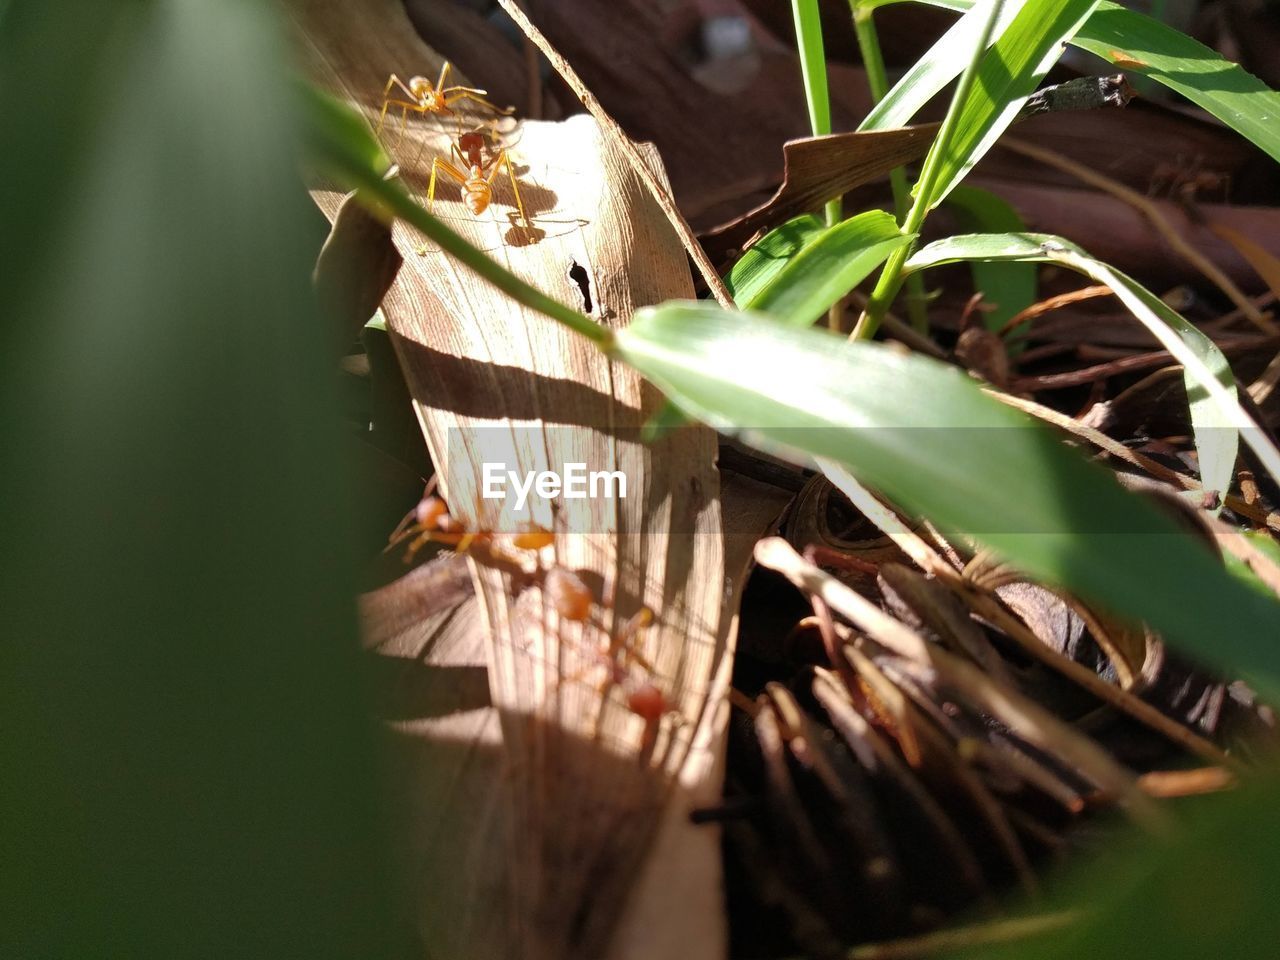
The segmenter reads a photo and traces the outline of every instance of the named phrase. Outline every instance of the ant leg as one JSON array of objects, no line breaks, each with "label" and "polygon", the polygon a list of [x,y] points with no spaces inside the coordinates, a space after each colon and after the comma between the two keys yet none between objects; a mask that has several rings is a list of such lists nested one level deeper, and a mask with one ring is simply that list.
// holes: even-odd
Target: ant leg
[{"label": "ant leg", "polygon": [[501,108],[480,95],[487,91],[473,90],[469,88],[454,87],[449,88],[450,92],[457,91],[451,95],[445,95],[445,102],[450,105],[462,100],[470,100],[482,104],[500,115],[509,116],[515,112],[513,107]]},{"label": "ant leg", "polygon": [[[428,188],[428,210],[432,210],[434,206],[434,196],[438,172],[442,171],[463,186],[466,181],[466,177],[448,161],[440,157],[433,158]],[[424,243],[415,248],[415,252],[421,255],[426,255],[428,248]]]},{"label": "ant leg", "polygon": [[406,96],[416,100],[417,99],[410,88],[393,73],[384,88],[383,97],[383,105],[377,127],[375,131],[375,136],[381,132],[385,119],[385,115],[389,106],[393,103],[403,103],[403,101],[394,101],[389,97],[393,86],[399,86]]},{"label": "ant leg", "polygon": [[406,107],[402,107],[402,119],[396,143],[396,149],[398,149],[407,131],[407,114],[410,108]]},{"label": "ant leg", "polygon": [[384,89],[384,98],[389,95],[393,86],[397,86],[403,91],[406,96],[416,100],[417,98],[412,89],[401,80],[396,74],[392,73]]},{"label": "ant leg", "polygon": [[400,107],[402,111],[402,121],[396,146],[398,146],[406,131],[407,125],[407,114],[410,110],[421,113],[425,113],[425,109],[420,104],[394,99],[389,99],[384,102],[383,109],[375,135],[380,134],[383,126],[386,112],[389,107],[394,106]]},{"label": "ant leg", "polygon": [[428,190],[428,204],[430,209],[434,202],[434,195],[438,172],[442,171],[461,185],[465,185],[467,178],[460,170],[447,160],[436,156],[433,160]]},{"label": "ant leg", "polygon": [[[466,176],[451,163],[439,156],[433,159],[428,189],[428,209],[432,210],[434,206],[434,196],[438,172],[442,171],[461,185],[466,185]],[[426,255],[428,248],[424,243],[414,249],[420,255]]]},{"label": "ant leg", "polygon": [[412,562],[418,553],[430,542],[436,539],[436,534],[432,531],[424,531],[418,535],[411,541],[406,549],[403,559],[403,562],[407,564]]},{"label": "ant leg", "polygon": [[517,183],[507,151],[504,149],[499,152],[498,158],[487,180],[492,185],[500,167],[505,166],[513,192],[517,208],[524,226],[531,229],[531,227],[520,196]]},{"label": "ant leg", "polygon": [[451,69],[451,64],[447,59],[443,64],[435,87],[436,91],[443,92],[445,88],[445,83],[448,75]]}]

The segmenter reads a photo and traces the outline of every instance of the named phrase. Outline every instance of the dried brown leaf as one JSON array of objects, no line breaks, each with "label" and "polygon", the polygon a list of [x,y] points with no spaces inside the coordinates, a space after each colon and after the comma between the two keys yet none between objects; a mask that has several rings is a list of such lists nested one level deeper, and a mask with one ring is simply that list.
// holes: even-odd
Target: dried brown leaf
[{"label": "dried brown leaf", "polygon": [[[692,830],[683,814],[718,793],[735,590],[726,591],[714,434],[700,428],[680,430],[652,448],[638,443],[638,430],[661,401],[656,391],[579,339],[493,290],[397,224],[393,238],[405,262],[383,308],[417,412],[453,513],[474,528],[493,529],[502,522],[498,502],[480,498],[481,463],[501,459],[518,471],[537,471],[576,462],[625,473],[632,488],[627,499],[563,501],[558,516],[536,515],[536,521],[557,531],[553,561],[595,584],[599,624],[561,623],[541,597],[537,576],[523,584],[473,561],[472,570],[485,637],[491,698],[501,723],[505,772],[488,783],[506,820],[503,894],[468,900],[470,940],[452,940],[466,956],[604,956],[662,824],[687,831],[670,868],[698,883],[698,891],[672,883],[692,900],[717,902],[718,848],[713,832]],[[501,181],[489,214],[473,219],[459,203],[456,185],[442,186],[435,212],[471,241],[547,294],[582,309],[584,296],[570,271],[576,264],[590,290],[591,312],[602,324],[623,325],[637,306],[692,294],[687,265],[671,229],[624,159],[586,117],[559,124],[523,123],[507,137],[536,237],[519,225]],[[355,6],[295,0],[293,9],[311,75],[377,120],[387,75],[435,75],[442,58],[417,41],[397,2],[374,0]],[[616,689],[602,689],[599,655],[614,628],[645,605],[656,613],[655,624],[643,633],[643,659],[674,709],[654,734]],[[412,117],[401,140],[396,116],[386,131],[405,183],[422,190],[434,156],[446,155],[449,126]],[[689,952],[713,956],[722,949],[722,910],[682,911],[681,927]],[[461,860],[459,882],[477,891],[492,888],[494,859]],[[317,188],[315,201],[332,218],[342,197]]]}]

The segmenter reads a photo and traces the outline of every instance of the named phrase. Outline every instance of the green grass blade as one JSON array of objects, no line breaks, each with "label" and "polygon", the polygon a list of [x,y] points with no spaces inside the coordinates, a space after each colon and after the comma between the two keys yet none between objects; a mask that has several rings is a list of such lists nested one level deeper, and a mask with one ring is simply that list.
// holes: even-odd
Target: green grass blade
[{"label": "green grass blade", "polygon": [[[792,0],[792,8],[811,132],[815,136],[823,136],[832,133],[831,124],[828,81],[819,5],[818,0]],[[825,205],[825,217],[828,225],[835,225],[841,218],[841,201],[835,198]]]},{"label": "green grass blade", "polygon": [[790,328],[750,313],[729,315],[710,304],[671,303],[638,311],[631,326],[618,332],[615,351],[692,415],[759,448],[806,464],[823,457],[844,464],[862,481],[951,530],[969,533],[1032,575],[1058,584],[1110,609],[1145,619],[1184,649],[1221,666],[1280,676],[1280,606],[1231,577],[1211,554],[1150,503],[1123,490],[1106,471],[1086,461],[1038,423],[988,397],[963,372],[919,355],[904,355],[881,344],[843,341],[819,330]]},{"label": "green grass blade", "polygon": [[812,133],[817,137],[831,133],[831,124],[827,73],[818,0],[792,0],[793,15],[797,36],[797,43]]},{"label": "green grass blade", "polygon": [[751,298],[739,301],[741,308],[761,311],[792,325],[808,326],[849,292],[894,251],[906,245],[914,236],[900,233],[895,219],[885,211],[872,210],[851,218],[814,236],[765,284]]},{"label": "green grass blade", "polygon": [[[856,0],[850,0],[850,12],[873,104],[878,104],[889,92],[887,73],[874,21],[873,10],[865,7]],[[921,277],[915,276],[906,280],[905,305],[911,325],[918,331],[927,332],[929,325],[927,310],[927,297]],[[894,204],[894,211],[899,223],[905,223],[910,206],[910,197],[904,168],[897,167],[890,171],[889,178]]]},{"label": "green grass blade", "polygon": [[1227,491],[1232,478],[1240,430],[1274,477],[1280,469],[1280,455],[1239,405],[1233,377],[1225,357],[1211,340],[1137,282],[1061,238],[1039,234],[986,234],[951,237],[923,247],[908,260],[907,270],[917,270],[952,262],[976,260],[1037,261],[1058,263],[1110,287],[1137,319],[1144,324],[1183,366],[1204,486],[1210,490]]},{"label": "green grass blade", "polygon": [[[983,292],[984,300],[994,308],[982,316],[986,327],[992,330],[1002,329],[1012,317],[1036,301],[1037,293],[1037,268],[1031,263],[1015,262],[971,261],[970,266],[975,290]],[[959,221],[960,230],[965,233],[1013,233],[1026,231],[1026,224],[1011,204],[987,190],[961,185],[953,189],[946,202]]]},{"label": "green grass blade", "polygon": [[811,214],[804,214],[774,228],[742,254],[725,278],[726,287],[739,307],[749,305],[803,247],[826,228],[818,218]]},{"label": "green grass blade", "polygon": [[1074,44],[1114,63],[1118,53],[1128,60],[1144,61],[1145,68],[1123,63],[1123,69],[1149,77],[1193,101],[1280,162],[1280,94],[1243,69],[1192,38],[1148,16],[1110,3],[1102,3],[1077,35]]},{"label": "green grass blade", "polygon": [[[1147,76],[1184,96],[1241,134],[1280,162],[1280,93],[1269,88],[1264,82],[1210,48],[1155,19],[1106,0],[1102,1],[1069,42],[1115,64],[1118,54],[1124,57],[1123,69]],[[959,12],[972,11],[973,0],[920,0],[927,4]],[[930,84],[937,83],[935,94],[949,79],[939,64],[927,79]],[[878,129],[903,124],[920,106],[916,106],[904,120],[898,110],[894,122],[867,128]],[[954,66],[950,77],[958,75],[963,63]],[[1143,61],[1146,67],[1134,67],[1129,60]]]},{"label": "green grass blade", "polygon": [[[996,25],[1005,0],[994,0],[993,6],[985,14],[985,18],[968,60],[954,91],[946,114],[923,161],[918,179],[913,189],[913,201],[902,223],[901,232],[918,235],[932,206],[932,198],[940,181],[955,156],[955,146],[958,138],[963,136],[962,115],[973,93],[985,52],[996,32]],[[910,244],[891,254],[868,299],[867,304],[851,335],[853,339],[871,339],[901,286],[903,266],[914,245]]]},{"label": "green grass blade", "polygon": [[961,110],[955,135],[940,163],[936,182],[925,199],[931,208],[937,205],[978,161],[1012,122],[1026,99],[1061,55],[1064,41],[1069,40],[1095,7],[1097,0],[1029,0],[992,46],[983,59],[974,83]]},{"label": "green grass blade", "polygon": [[[927,52],[914,63],[894,86],[874,107],[859,125],[858,130],[880,130],[905,126],[935,96],[962,72],[972,57],[981,37],[995,0],[981,0],[965,8],[966,12]],[[1024,7],[1028,0],[1006,0],[997,16],[992,33],[992,42],[1000,36]]]},{"label": "green grass blade", "polygon": [[[771,231],[741,257],[725,281],[740,309],[768,310],[772,316],[794,325],[809,325],[861,281],[893,251],[911,239],[899,233],[895,219],[881,211],[870,211],[828,229],[812,214],[799,217]],[[645,435],[648,440],[689,421],[687,416],[668,400],[645,426]]]}]

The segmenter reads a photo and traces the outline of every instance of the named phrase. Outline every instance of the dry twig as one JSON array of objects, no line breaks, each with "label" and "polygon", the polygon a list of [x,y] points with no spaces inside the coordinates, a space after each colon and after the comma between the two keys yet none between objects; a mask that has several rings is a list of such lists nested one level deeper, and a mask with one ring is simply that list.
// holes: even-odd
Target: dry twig
[{"label": "dry twig", "polygon": [[725,309],[736,309],[734,302],[718,273],[698,241],[691,227],[676,206],[670,193],[654,174],[634,143],[603,107],[564,58],[530,20],[513,0],[498,0],[503,9],[523,32],[542,52],[607,134],[617,144],[674,228],[716,300]]},{"label": "dry twig", "polygon": [[834,463],[825,462],[820,465],[827,476],[871,522],[889,537],[926,572],[932,574],[953,588],[977,613],[1011,638],[1028,654],[1076,683],[1095,696],[1209,763],[1238,769],[1240,764],[1207,739],[1198,735],[1136,696],[1113,685],[1083,665],[1048,648],[1020,619],[1010,612],[992,595],[971,589],[966,586],[960,573],[845,470]]},{"label": "dry twig", "polygon": [[1057,153],[1014,138],[1001,139],[1000,145],[1013,151],[1070,174],[1083,182],[1114,196],[1133,207],[1146,216],[1156,230],[1176,252],[1222,290],[1251,322],[1266,332],[1272,334],[1280,333],[1280,327],[1263,315],[1224,272],[1188,243],[1165,218],[1154,202],[1119,182]]}]

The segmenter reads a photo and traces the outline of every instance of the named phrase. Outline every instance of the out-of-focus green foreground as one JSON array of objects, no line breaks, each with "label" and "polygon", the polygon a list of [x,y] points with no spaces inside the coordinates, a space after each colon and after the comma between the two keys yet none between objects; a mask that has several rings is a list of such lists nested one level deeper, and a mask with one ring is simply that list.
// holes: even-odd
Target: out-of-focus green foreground
[{"label": "out-of-focus green foreground", "polygon": [[0,624],[0,833],[0,955],[8,957],[377,957],[389,944],[376,834],[376,772],[360,695],[348,525],[353,510],[331,400],[333,358],[308,285],[323,226],[298,177],[289,56],[270,4],[246,1],[0,3],[0,163],[3,350],[0,354]]}]

